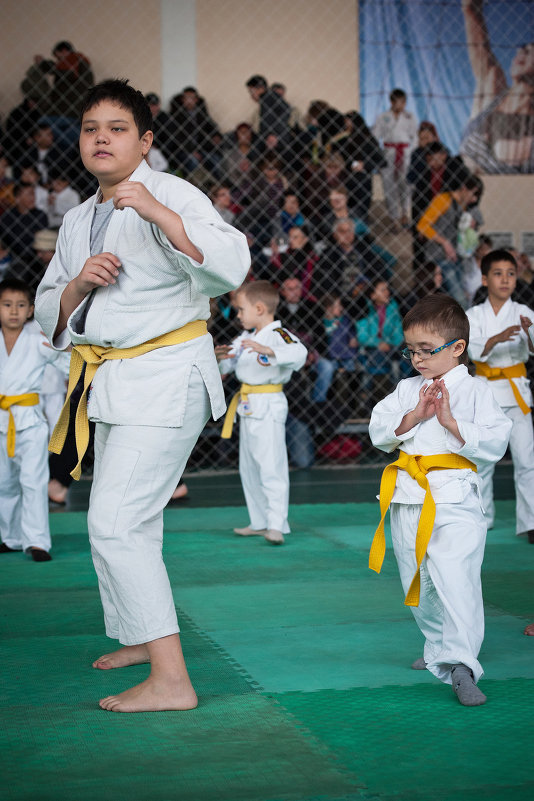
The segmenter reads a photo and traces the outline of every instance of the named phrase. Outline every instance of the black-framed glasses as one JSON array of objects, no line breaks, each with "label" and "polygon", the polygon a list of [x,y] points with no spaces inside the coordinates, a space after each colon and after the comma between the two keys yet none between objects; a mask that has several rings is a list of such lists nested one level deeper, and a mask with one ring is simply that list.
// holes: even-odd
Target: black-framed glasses
[{"label": "black-framed glasses", "polygon": [[458,341],[458,337],[443,345],[433,349],[421,348],[423,349],[413,350],[407,347],[401,350],[401,356],[410,362],[415,356],[419,355],[422,360],[428,359],[434,355],[450,346]]}]

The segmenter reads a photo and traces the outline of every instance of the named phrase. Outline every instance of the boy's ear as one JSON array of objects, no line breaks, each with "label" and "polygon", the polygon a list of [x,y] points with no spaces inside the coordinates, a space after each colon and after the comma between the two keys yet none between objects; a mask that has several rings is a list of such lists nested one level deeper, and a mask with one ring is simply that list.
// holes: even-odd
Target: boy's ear
[{"label": "boy's ear", "polygon": [[481,276],[481,282],[482,286],[487,287],[487,276],[483,274]]},{"label": "boy's ear", "polygon": [[466,348],[466,341],[463,339],[459,339],[455,344],[453,349],[453,353],[454,357],[459,357],[465,352]]},{"label": "boy's ear", "polygon": [[152,131],[148,131],[141,136],[142,152],[145,156],[149,151],[152,145],[154,136]]}]

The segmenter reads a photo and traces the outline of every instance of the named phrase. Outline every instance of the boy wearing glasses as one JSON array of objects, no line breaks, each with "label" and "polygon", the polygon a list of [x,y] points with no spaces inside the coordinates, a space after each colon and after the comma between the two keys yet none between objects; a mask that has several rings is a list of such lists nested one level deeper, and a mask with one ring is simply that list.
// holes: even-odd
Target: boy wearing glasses
[{"label": "boy wearing glasses", "polygon": [[380,491],[381,521],[374,538],[369,561],[370,567],[379,573],[385,552],[384,519],[390,503],[392,541],[406,599],[425,638],[424,656],[413,663],[414,669],[428,669],[443,682],[451,684],[461,704],[474,707],[485,703],[486,698],[476,685],[483,672],[478,657],[484,633],[484,618],[480,576],[487,528],[479,495],[477,469],[484,464],[497,462],[506,450],[511,424],[496,402],[489,387],[469,374],[466,368],[469,322],[461,306],[450,296],[434,294],[421,299],[405,316],[402,324],[407,347],[401,355],[410,359],[419,376],[401,380],[394,392],[376,405],[372,413],[369,432],[373,444],[385,453],[400,449],[400,458],[384,470]]},{"label": "boy wearing glasses", "polygon": [[[482,283],[488,289],[488,297],[484,302],[467,310],[471,333],[469,355],[475,364],[477,374],[487,383],[500,407],[513,424],[510,439],[510,449],[513,461],[516,502],[516,534],[527,534],[530,543],[534,544],[534,439],[531,410],[532,395],[525,364],[534,351],[534,346],[527,333],[534,311],[527,306],[513,301],[511,297],[516,287],[518,269],[515,259],[507,250],[494,250],[484,256],[481,263]],[[487,464],[480,470],[480,484],[488,528],[492,528],[494,519],[493,482],[494,464]]]}]

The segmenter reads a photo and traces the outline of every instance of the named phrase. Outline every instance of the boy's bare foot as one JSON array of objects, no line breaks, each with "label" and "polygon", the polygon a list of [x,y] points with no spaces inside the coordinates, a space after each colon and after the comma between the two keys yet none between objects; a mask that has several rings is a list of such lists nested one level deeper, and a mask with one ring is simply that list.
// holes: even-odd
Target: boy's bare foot
[{"label": "boy's bare foot", "polygon": [[528,636],[534,636],[534,623],[527,625],[524,631],[524,634]]},{"label": "boy's bare foot", "polygon": [[63,485],[56,479],[51,479],[48,484],[48,494],[49,500],[55,503],[62,505],[66,503],[68,488]]},{"label": "boy's bare foot", "polygon": [[188,497],[189,493],[188,494],[188,489],[187,484],[183,483],[178,485],[171,496],[171,501],[179,500],[183,500]]},{"label": "boy's bare foot", "polygon": [[150,662],[149,653],[145,644],[130,646],[125,646],[112,653],[103,655],[92,664],[92,667],[97,669],[106,670],[140,664],[146,663]]},{"label": "boy's bare foot", "polygon": [[115,696],[109,696],[100,700],[99,704],[102,709],[115,712],[179,711],[194,709],[199,704],[195,691],[190,683],[178,680],[174,682],[163,681],[150,676],[147,680]]}]

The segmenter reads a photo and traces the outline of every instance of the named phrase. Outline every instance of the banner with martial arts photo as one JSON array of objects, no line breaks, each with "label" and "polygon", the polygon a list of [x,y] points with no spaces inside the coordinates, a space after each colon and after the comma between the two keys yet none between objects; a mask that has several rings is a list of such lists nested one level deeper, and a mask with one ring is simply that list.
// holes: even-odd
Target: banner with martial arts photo
[{"label": "banner with martial arts photo", "polygon": [[359,0],[359,11],[361,111],[371,125],[389,106],[389,95],[392,88],[401,87],[408,95],[407,109],[413,112],[418,120],[429,120],[437,129],[439,137],[454,155],[459,152],[473,171],[489,174],[519,174],[534,173],[534,3],[529,0],[390,0]]}]

